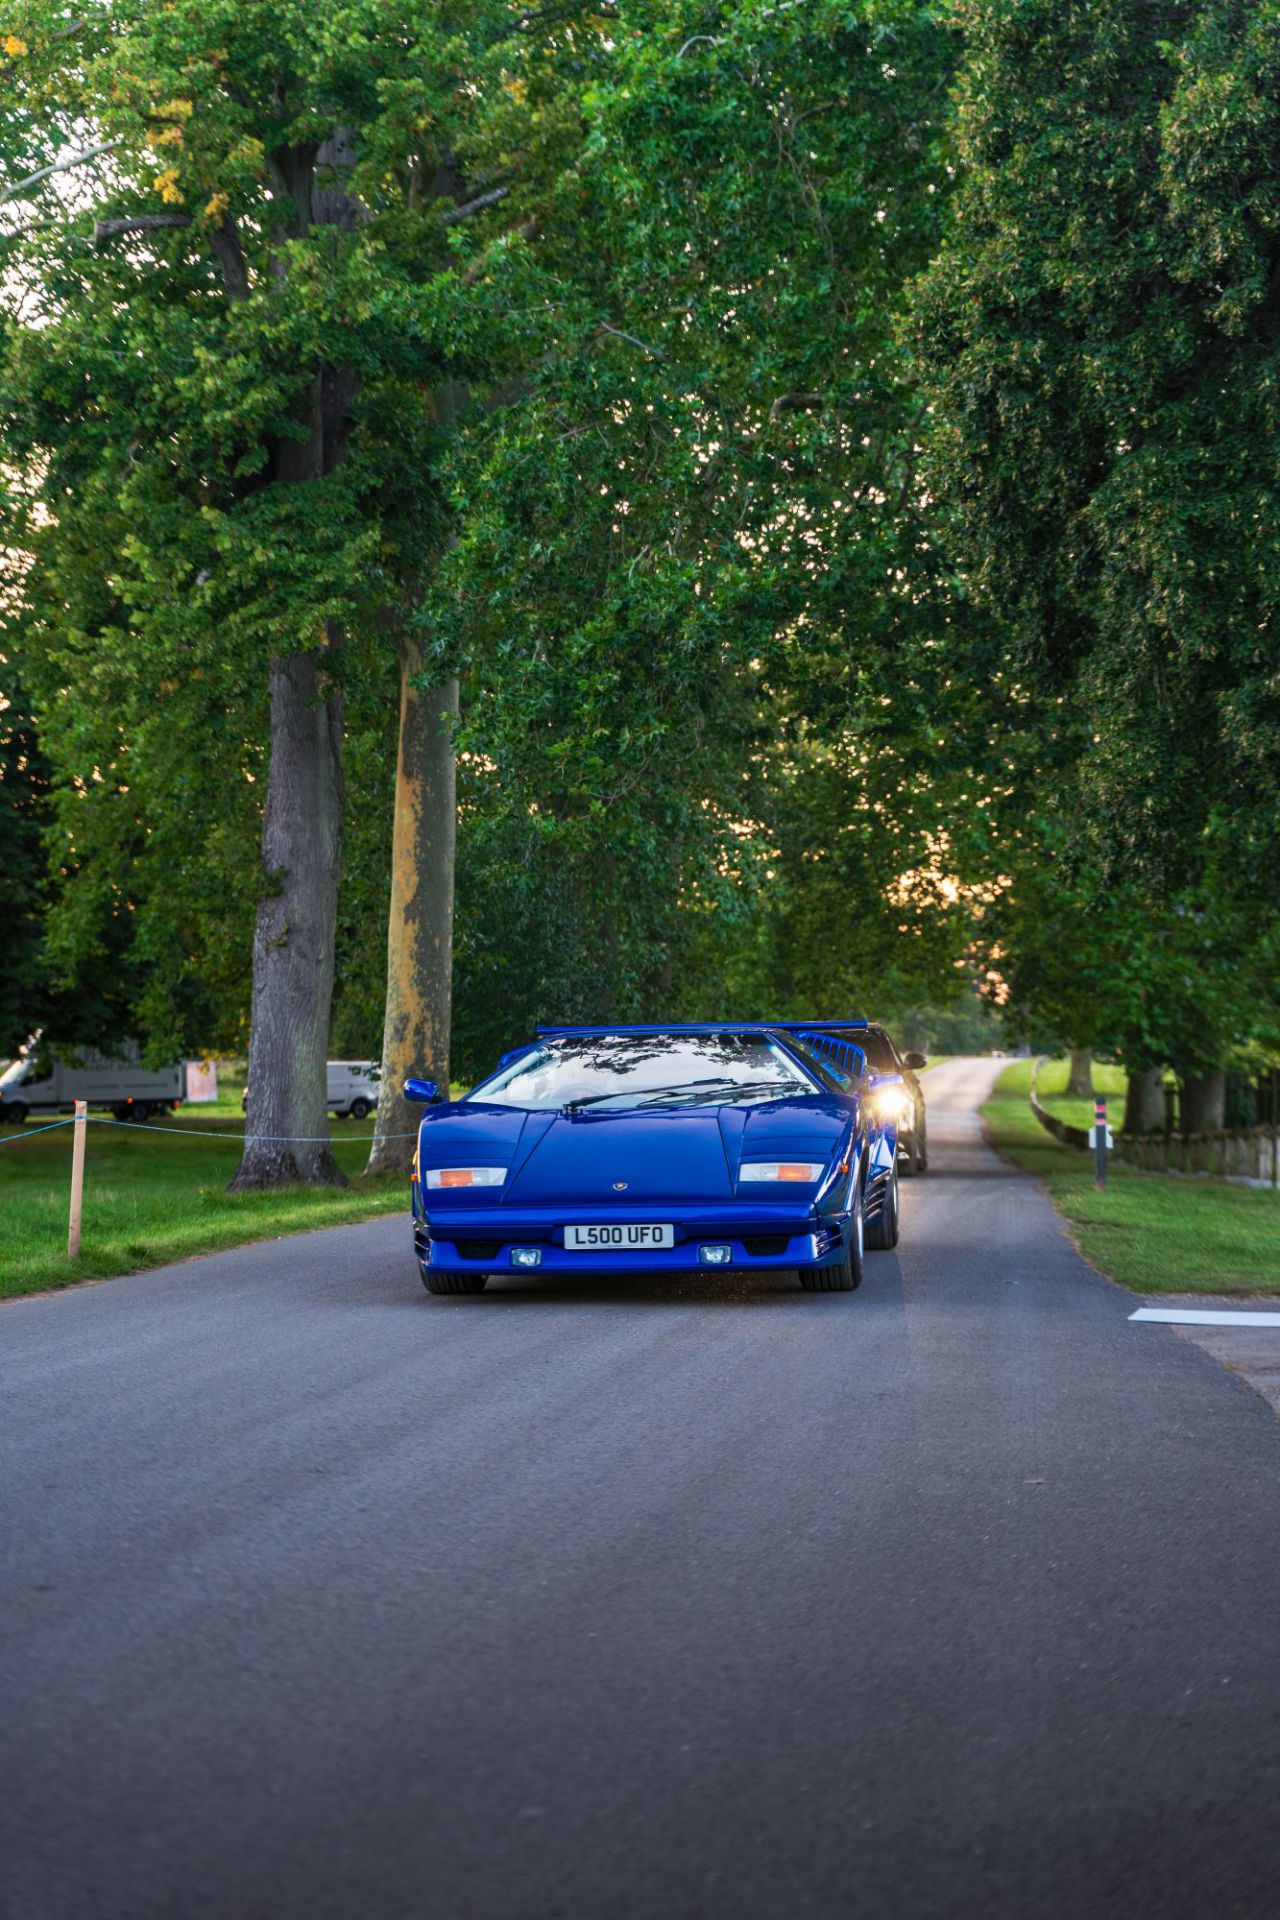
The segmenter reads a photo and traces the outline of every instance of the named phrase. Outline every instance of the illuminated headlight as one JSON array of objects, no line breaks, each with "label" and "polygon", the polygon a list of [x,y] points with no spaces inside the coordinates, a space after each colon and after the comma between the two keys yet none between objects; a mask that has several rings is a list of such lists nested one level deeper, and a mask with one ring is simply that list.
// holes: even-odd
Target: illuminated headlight
[{"label": "illuminated headlight", "polygon": [[515,1267],[530,1268],[539,1266],[541,1261],[541,1249],[537,1247],[512,1247],[510,1251],[511,1262]]},{"label": "illuminated headlight", "polygon": [[873,1095],[873,1108],[878,1117],[900,1128],[909,1124],[913,1118],[914,1104],[910,1096],[897,1089],[888,1089]]},{"label": "illuminated headlight", "polygon": [[825,1162],[799,1161],[779,1162],[744,1162],[739,1169],[739,1182],[786,1182],[813,1183],[819,1180],[824,1170]]},{"label": "illuminated headlight", "polygon": [[500,1187],[505,1180],[507,1169],[503,1167],[461,1167],[427,1169],[425,1176],[425,1183],[428,1189],[442,1189],[484,1187]]},{"label": "illuminated headlight", "polygon": [[732,1259],[732,1245],[727,1243],[713,1243],[700,1245],[699,1258],[702,1264],[721,1265],[729,1264]]}]

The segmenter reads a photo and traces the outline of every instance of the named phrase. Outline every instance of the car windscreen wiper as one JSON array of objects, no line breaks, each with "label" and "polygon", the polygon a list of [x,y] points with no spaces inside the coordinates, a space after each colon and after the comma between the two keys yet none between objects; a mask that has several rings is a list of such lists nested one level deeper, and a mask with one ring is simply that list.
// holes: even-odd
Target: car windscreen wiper
[{"label": "car windscreen wiper", "polygon": [[741,1083],[730,1081],[719,1076],[697,1081],[689,1081],[666,1087],[651,1087],[633,1090],[621,1089],[606,1093],[583,1096],[565,1103],[561,1111],[570,1113],[611,1100],[627,1099],[637,1106],[652,1104],[655,1097],[660,1098],[708,1087],[740,1087]]}]

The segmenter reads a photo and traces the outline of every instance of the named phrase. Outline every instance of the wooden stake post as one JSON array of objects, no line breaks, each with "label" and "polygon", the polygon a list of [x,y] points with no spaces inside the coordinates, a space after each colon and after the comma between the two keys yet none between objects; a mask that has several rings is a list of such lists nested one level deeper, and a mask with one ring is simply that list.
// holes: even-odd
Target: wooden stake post
[{"label": "wooden stake post", "polygon": [[73,1147],[68,1241],[68,1259],[77,1260],[80,1251],[87,1111],[87,1103],[81,1099],[74,1102]]}]

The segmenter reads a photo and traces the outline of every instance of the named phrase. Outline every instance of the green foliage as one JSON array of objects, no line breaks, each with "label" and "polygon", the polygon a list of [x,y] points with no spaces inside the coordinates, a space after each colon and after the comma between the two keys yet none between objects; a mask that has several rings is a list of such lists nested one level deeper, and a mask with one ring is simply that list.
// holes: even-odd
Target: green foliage
[{"label": "green foliage", "polygon": [[[368,917],[386,904],[388,624],[418,616],[422,582],[445,535],[435,478],[461,382],[489,380],[529,349],[530,234],[562,172],[561,62],[577,95],[602,44],[599,29],[568,8],[542,26],[501,6],[242,4],[236,0],[90,5],[71,18],[50,0],[18,0],[6,13],[0,179],[11,183],[0,234],[4,340],[0,412],[7,467],[0,545],[29,559],[0,617],[4,653],[22,650],[51,775],[55,888],[47,959],[68,992],[108,959],[129,983],[130,1024],[159,1053],[181,1046],[242,1044],[265,766],[267,660],[277,654],[318,648],[346,696],[357,752],[348,808],[352,852],[341,939],[354,959],[382,944]],[[318,377],[329,432],[320,471],[300,471]],[[375,1022],[365,973],[339,1020],[366,1037]],[[322,218],[322,202],[340,193],[359,217]],[[80,152],[81,163],[43,179],[27,178]]]},{"label": "green foliage", "polygon": [[963,10],[969,38],[958,106],[958,140],[966,171],[953,234],[919,290],[915,328],[942,423],[928,463],[972,590],[1007,622],[1032,724],[1058,726],[1060,750],[1037,773],[1015,912],[1005,920],[1020,1000],[1065,1039],[1096,1036],[1144,1058],[1209,1063],[1232,1037],[1274,1017],[1280,837],[1274,769],[1280,746],[1280,684],[1272,629],[1280,578],[1275,456],[1280,328],[1280,223],[1274,172],[1280,51],[1276,10],[1201,3],[1153,9],[1136,0],[1060,5],[1012,2]]},{"label": "green foliage", "polygon": [[916,992],[947,978],[966,944],[964,918],[933,884],[949,802],[976,779],[964,751],[940,752],[939,713],[956,710],[942,665],[956,611],[924,525],[914,470],[923,413],[898,333],[906,282],[937,246],[948,179],[944,100],[954,44],[929,11],[908,7],[773,9],[646,4],[622,11],[610,64],[584,96],[586,158],[568,218],[579,241],[543,351],[508,404],[469,425],[454,458],[452,497],[459,534],[436,579],[431,628],[442,658],[467,661],[463,738],[469,800],[460,849],[459,1014],[465,1057],[478,1061],[504,1029],[543,1017],[775,1012],[884,993],[886,967]]}]

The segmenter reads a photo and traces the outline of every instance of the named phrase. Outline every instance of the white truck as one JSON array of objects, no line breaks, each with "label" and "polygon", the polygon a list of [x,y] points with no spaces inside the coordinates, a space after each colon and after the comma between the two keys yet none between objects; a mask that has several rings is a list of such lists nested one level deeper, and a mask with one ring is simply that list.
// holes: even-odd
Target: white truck
[{"label": "white truck", "polygon": [[[337,1118],[363,1120],[376,1110],[379,1096],[380,1064],[372,1061],[328,1061],[327,1066],[326,1104]],[[241,1103],[247,1110],[247,1087]]]},{"label": "white truck", "polygon": [[156,1071],[144,1070],[134,1046],[115,1056],[81,1050],[65,1060],[39,1042],[0,1073],[0,1124],[19,1125],[31,1114],[71,1112],[77,1099],[92,1107],[109,1109],[117,1119],[144,1122],[161,1110],[175,1110],[186,1102],[199,1103],[217,1100],[216,1068],[208,1061],[180,1061]]}]

